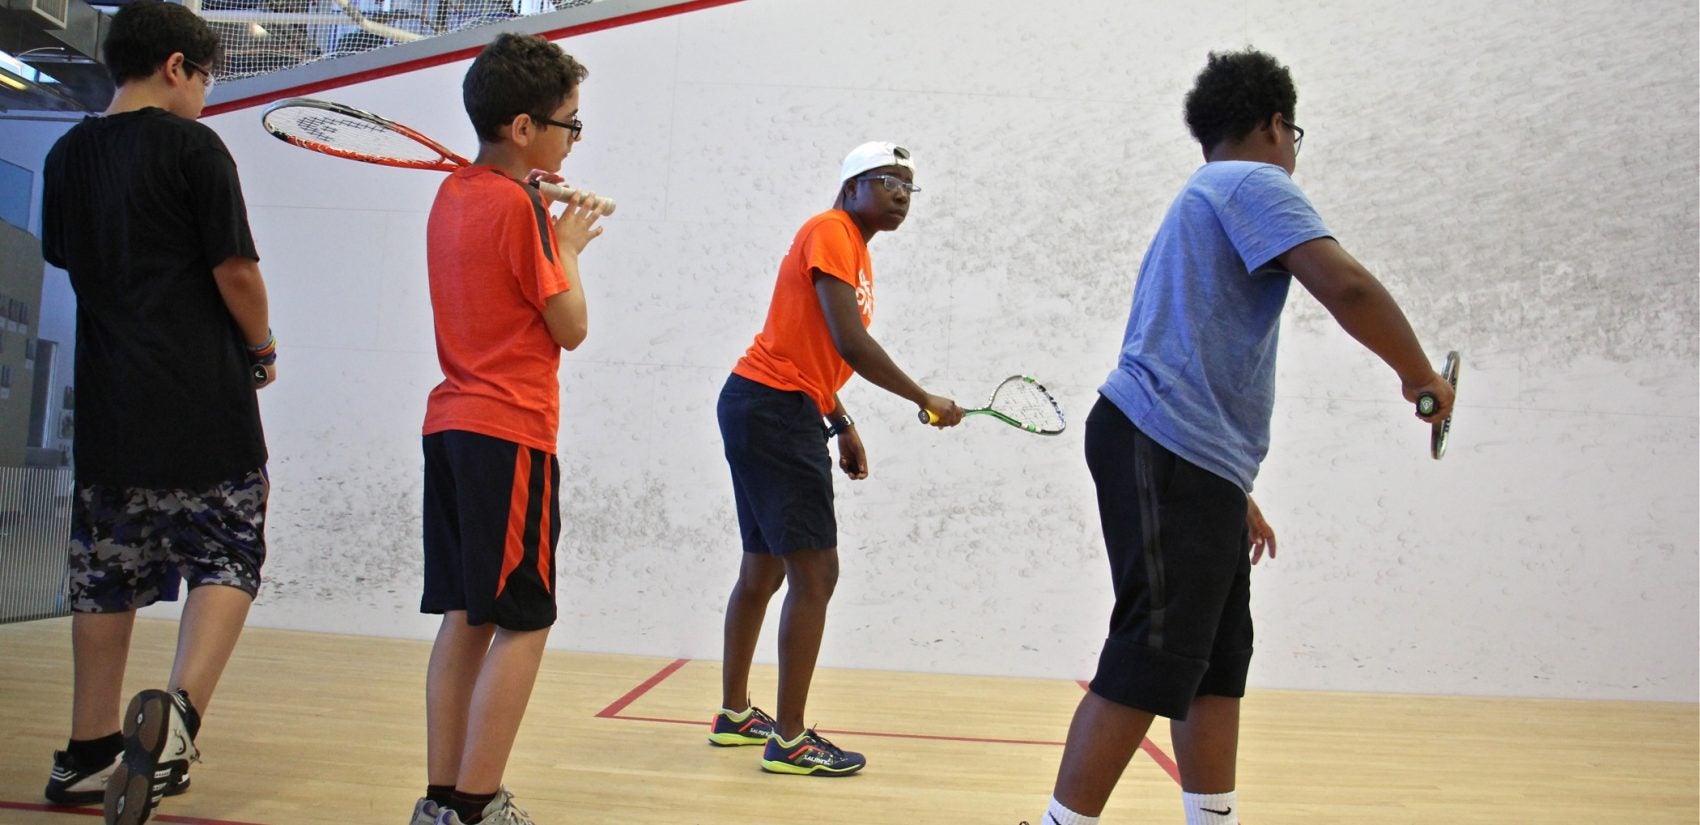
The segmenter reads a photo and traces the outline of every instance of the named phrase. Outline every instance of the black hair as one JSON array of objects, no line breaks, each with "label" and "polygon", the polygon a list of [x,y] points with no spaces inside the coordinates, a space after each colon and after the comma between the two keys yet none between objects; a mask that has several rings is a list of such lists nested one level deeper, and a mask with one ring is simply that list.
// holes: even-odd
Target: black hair
[{"label": "black hair", "polygon": [[172,54],[181,52],[186,60],[210,72],[221,57],[220,38],[207,22],[184,6],[152,0],[136,0],[121,7],[113,17],[103,48],[104,61],[115,84],[120,85],[152,75]]},{"label": "black hair", "polygon": [[1239,140],[1280,112],[1289,123],[1293,119],[1297,93],[1288,69],[1267,53],[1248,48],[1238,52],[1210,52],[1207,65],[1197,77],[1194,87],[1185,97],[1185,120],[1193,136],[1207,151],[1225,140]]},{"label": "black hair", "polygon": [[554,43],[540,36],[503,33],[484,48],[467,72],[462,85],[464,107],[480,139],[488,143],[500,140],[500,129],[522,113],[535,118],[548,118],[587,76],[586,68]]}]

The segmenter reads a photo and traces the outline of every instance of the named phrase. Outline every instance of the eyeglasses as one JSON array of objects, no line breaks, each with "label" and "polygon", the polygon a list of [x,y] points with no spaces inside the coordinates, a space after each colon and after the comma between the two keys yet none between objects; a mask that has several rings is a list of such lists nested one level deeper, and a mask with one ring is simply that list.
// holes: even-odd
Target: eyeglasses
[{"label": "eyeglasses", "polygon": [[1289,121],[1285,124],[1294,131],[1294,152],[1295,156],[1299,153],[1306,131],[1295,123]]},{"label": "eyeglasses", "polygon": [[204,88],[209,91],[216,85],[216,79],[209,67],[196,63],[185,58],[183,62],[190,70],[201,74]]},{"label": "eyeglasses", "polygon": [[891,192],[902,191],[913,193],[921,191],[921,187],[895,176],[886,174],[864,176],[859,179],[870,181],[880,181],[884,189]]},{"label": "eyeglasses", "polygon": [[566,122],[555,121],[549,118],[533,115],[533,120],[543,124],[565,129],[570,131],[574,140],[578,140],[581,135],[583,127],[582,120],[575,118]]}]

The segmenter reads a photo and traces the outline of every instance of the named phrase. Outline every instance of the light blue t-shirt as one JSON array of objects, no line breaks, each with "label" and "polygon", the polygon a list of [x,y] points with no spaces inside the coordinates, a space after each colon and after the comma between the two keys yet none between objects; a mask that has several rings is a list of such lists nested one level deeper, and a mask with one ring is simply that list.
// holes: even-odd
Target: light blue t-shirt
[{"label": "light blue t-shirt", "polygon": [[1279,322],[1292,277],[1273,259],[1302,243],[1331,234],[1310,202],[1282,168],[1260,162],[1226,161],[1208,163],[1195,172],[1171,205],[1141,265],[1119,363],[1100,391],[1149,437],[1177,455],[1250,491],[1260,464],[1268,451]]}]

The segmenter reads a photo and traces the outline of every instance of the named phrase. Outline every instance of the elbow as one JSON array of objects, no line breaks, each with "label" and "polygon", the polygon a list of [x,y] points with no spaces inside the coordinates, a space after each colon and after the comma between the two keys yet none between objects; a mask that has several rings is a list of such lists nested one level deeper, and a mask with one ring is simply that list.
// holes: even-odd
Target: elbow
[{"label": "elbow", "polygon": [[840,356],[851,368],[859,373],[862,371],[860,366],[866,355],[867,349],[860,340],[835,341],[835,346]]},{"label": "elbow", "polygon": [[565,331],[559,335],[553,336],[557,344],[566,351],[575,351],[587,337],[588,330],[583,327],[576,327]]}]

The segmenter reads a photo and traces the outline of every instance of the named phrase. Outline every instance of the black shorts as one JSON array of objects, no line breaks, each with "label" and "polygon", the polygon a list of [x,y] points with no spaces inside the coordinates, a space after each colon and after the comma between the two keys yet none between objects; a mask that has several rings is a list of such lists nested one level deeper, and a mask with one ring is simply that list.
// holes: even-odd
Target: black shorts
[{"label": "black shorts", "polygon": [[731,474],[744,551],[778,555],[800,550],[837,548],[831,461],[820,409],[805,393],[779,390],[734,374],[725,383],[716,410]]},{"label": "black shorts", "polygon": [[1096,485],[1100,517],[1116,595],[1110,628],[1090,690],[1104,699],[1182,721],[1195,695],[1243,697],[1253,643],[1252,620],[1249,605],[1249,541],[1246,494],[1237,484],[1182,459],[1141,433],[1116,406],[1101,397],[1087,418],[1085,444],[1087,461]]},{"label": "black shorts", "polygon": [[490,436],[454,430],[430,434],[423,438],[425,472],[423,517],[424,583],[420,612],[436,614],[464,609],[469,625],[492,623],[505,630],[528,631],[549,627],[556,621],[555,552],[560,530],[558,498],[559,468],[555,455]]}]

